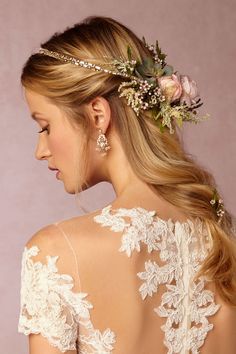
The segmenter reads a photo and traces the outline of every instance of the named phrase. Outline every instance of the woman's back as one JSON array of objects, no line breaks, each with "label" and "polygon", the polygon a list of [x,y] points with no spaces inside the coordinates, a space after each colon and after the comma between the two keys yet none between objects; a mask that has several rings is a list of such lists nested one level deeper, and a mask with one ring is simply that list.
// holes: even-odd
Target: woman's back
[{"label": "woman's back", "polygon": [[[46,306],[41,303],[39,308],[48,308],[48,317],[43,321],[46,325],[45,337],[62,351],[74,348],[76,338],[78,338],[77,348],[78,353],[153,354],[176,353],[233,354],[236,345],[233,333],[236,323],[236,311],[224,304],[217,294],[213,284],[200,281],[193,283],[191,280],[211,246],[211,241],[200,219],[181,221],[163,220],[153,209],[137,207],[127,208],[115,207],[110,204],[101,210],[84,216],[63,221],[51,227],[52,237],[31,238],[28,250],[35,245],[43,249],[32,260],[46,263],[46,255],[60,257],[54,262],[49,262],[52,271],[44,272],[43,285],[46,278],[50,280],[46,293],[49,299]],[[30,327],[27,305],[22,307],[23,311],[19,326],[20,331],[24,331]],[[43,277],[39,275],[42,270],[35,270],[32,277],[32,264],[28,263],[28,282]],[[69,280],[55,277],[55,274],[66,274],[72,276]],[[61,319],[66,314],[65,325],[60,327]],[[37,327],[40,322],[40,315],[36,314],[37,320]],[[53,316],[54,328],[49,321]],[[35,307],[31,296],[31,309]],[[55,304],[61,305],[61,313]],[[56,273],[53,264],[57,266]],[[226,340],[223,345],[222,338]],[[31,285],[31,289],[37,288]],[[55,300],[59,297],[60,301]]]},{"label": "woman's back", "polygon": [[[231,236],[231,215],[224,206],[214,177],[184,149],[180,128],[185,121],[197,123],[203,119],[198,116],[198,109],[202,104],[196,83],[187,75],[182,75],[166,62],[164,54],[158,44],[150,45],[136,36],[130,29],[112,18],[90,17],[61,33],[56,33],[42,45],[40,49],[27,60],[21,78],[30,112],[41,128],[35,155],[38,160],[46,160],[49,168],[57,171],[57,179],[61,181],[69,194],[78,194],[103,181],[111,183],[116,195],[114,203],[94,213],[49,225],[35,234],[27,244],[23,254],[20,331],[30,335],[30,354],[58,354],[62,352],[89,354],[156,354],[173,353],[234,354],[235,302],[236,245]],[[212,283],[217,279],[218,295]],[[201,277],[192,281],[199,269]]]}]

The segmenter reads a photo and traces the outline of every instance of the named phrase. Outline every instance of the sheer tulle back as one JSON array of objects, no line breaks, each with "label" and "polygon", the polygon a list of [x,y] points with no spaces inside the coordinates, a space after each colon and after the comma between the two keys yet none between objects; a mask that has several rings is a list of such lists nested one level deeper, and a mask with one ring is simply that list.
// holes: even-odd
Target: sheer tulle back
[{"label": "sheer tulle back", "polygon": [[[126,209],[126,208],[113,209],[109,205],[91,216],[56,223],[59,233],[64,236],[55,244],[53,256],[59,255],[57,262],[57,273],[71,275],[67,280],[71,285],[69,289],[61,288],[57,295],[64,299],[61,303],[67,303],[61,314],[66,314],[66,324],[74,328],[71,343],[75,338],[75,327],[76,333],[78,353],[115,354],[138,354],[205,353],[233,354],[232,339],[228,341],[229,351],[221,351],[223,333],[222,324],[223,318],[228,324],[226,336],[232,331],[235,312],[224,304],[216,293],[214,286],[203,277],[193,284],[192,278],[211,247],[211,241],[202,221],[198,219],[181,222],[161,219],[152,211],[141,208]],[[60,334],[66,333],[64,326]]]}]

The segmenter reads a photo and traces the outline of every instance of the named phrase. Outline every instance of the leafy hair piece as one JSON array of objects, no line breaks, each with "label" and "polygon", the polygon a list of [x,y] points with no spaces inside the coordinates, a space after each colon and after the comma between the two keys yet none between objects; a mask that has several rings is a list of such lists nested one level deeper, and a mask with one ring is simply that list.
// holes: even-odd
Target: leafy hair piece
[{"label": "leafy hair piece", "polygon": [[167,64],[165,60],[167,55],[162,52],[157,40],[155,46],[148,44],[143,36],[143,42],[150,54],[140,60],[138,60],[133,57],[131,46],[127,45],[127,56],[128,60],[121,58],[114,59],[101,65],[94,64],[83,60],[43,48],[39,49],[38,53],[49,56],[64,62],[112,75],[120,76],[124,79],[118,87],[119,97],[126,99],[128,105],[133,109],[138,117],[142,111],[150,111],[152,117],[162,132],[167,128],[172,135],[174,132],[174,127],[173,122],[175,121],[178,127],[182,127],[183,121],[187,121],[197,123],[209,117],[208,114],[200,118],[197,114],[197,109],[203,104],[200,99],[197,86],[195,81],[190,79],[188,75],[181,75],[177,72],[175,72],[172,66]]}]

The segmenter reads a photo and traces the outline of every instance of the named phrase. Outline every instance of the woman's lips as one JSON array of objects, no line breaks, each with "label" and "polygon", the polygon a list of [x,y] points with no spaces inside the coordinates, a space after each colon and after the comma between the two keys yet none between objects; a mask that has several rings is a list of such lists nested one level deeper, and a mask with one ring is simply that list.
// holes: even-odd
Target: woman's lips
[{"label": "woman's lips", "polygon": [[58,170],[57,169],[56,178],[59,179],[59,177],[60,171]]},{"label": "woman's lips", "polygon": [[49,169],[53,171],[57,171],[56,176],[57,179],[59,179],[59,177],[60,171],[58,169],[50,167],[48,167]]}]

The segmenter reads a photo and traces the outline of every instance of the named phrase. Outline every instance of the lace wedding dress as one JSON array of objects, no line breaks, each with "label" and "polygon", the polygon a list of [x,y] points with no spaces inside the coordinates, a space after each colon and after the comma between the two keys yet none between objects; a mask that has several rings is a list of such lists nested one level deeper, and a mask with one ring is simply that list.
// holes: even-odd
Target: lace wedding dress
[{"label": "lace wedding dress", "polygon": [[[193,221],[181,222],[161,219],[152,211],[140,207],[115,209],[109,204],[92,218],[104,234],[111,242],[108,246],[102,245],[103,251],[97,249],[97,255],[105,260],[96,264],[96,257],[93,256],[95,263],[84,269],[80,276],[84,285],[83,291],[73,292],[74,279],[71,275],[58,272],[57,263],[59,256],[45,253],[44,262],[32,260],[42,251],[37,244],[24,249],[22,259],[21,282],[21,302],[18,331],[27,335],[31,333],[40,334],[63,353],[70,349],[82,354],[109,354],[113,353],[128,354],[133,352],[125,342],[132,333],[129,317],[133,316],[135,325],[138,318],[144,318],[151,340],[155,343],[155,331],[157,336],[156,349],[136,350],[136,354],[168,353],[195,354],[201,353],[201,348],[213,326],[209,318],[220,311],[221,306],[215,302],[214,293],[205,287],[207,280],[203,277],[194,282],[193,278],[211,247],[211,240],[201,220],[197,218]],[[80,264],[79,250],[72,246],[71,241],[58,222],[54,224],[65,238],[78,263]],[[98,327],[99,320],[92,313],[96,308],[103,320],[102,328]],[[147,332],[140,325],[140,336]],[[94,293],[87,291],[91,286],[95,288]],[[127,321],[127,328],[123,325],[122,321]],[[93,296],[93,303],[87,298]],[[109,296],[105,299],[104,295],[108,292]],[[131,292],[131,283],[135,290]],[[91,257],[88,249],[87,258]],[[93,274],[93,282],[91,278],[89,274]],[[124,303],[124,312],[121,308]],[[158,338],[162,340],[161,346]],[[104,327],[105,317],[107,321]]]}]

